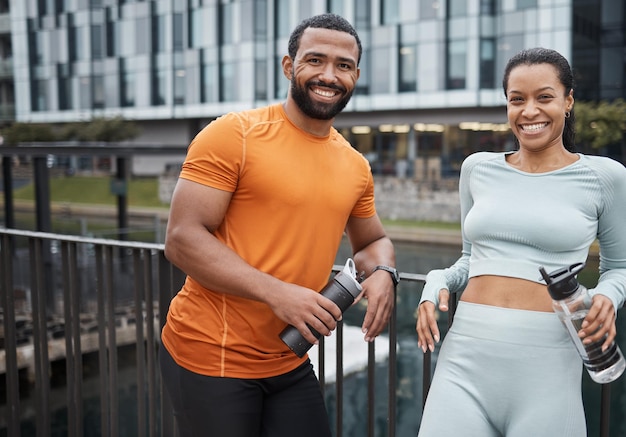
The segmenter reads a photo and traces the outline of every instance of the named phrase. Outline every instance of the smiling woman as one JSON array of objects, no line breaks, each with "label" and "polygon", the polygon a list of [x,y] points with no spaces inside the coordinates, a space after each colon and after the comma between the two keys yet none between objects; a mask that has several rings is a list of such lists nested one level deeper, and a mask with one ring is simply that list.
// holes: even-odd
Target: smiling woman
[{"label": "smiling woman", "polygon": [[[462,256],[451,267],[429,271],[418,311],[418,343],[423,351],[432,350],[441,337],[434,310],[447,311],[450,292],[462,292],[452,328],[445,337],[424,411],[419,437],[450,437],[458,435],[482,435],[583,437],[587,435],[581,392],[582,363],[575,348],[554,312],[547,288],[539,273],[540,267],[553,271],[585,261],[596,238],[600,248],[599,279],[593,291],[592,306],[577,334],[585,345],[600,342],[606,349],[616,337],[616,313],[626,298],[626,235],[623,231],[626,213],[626,167],[608,158],[573,153],[574,112],[573,75],[567,60],[554,50],[538,48],[520,52],[507,63],[503,83],[509,123],[519,146],[517,152],[476,152],[463,161],[459,183],[463,242]],[[445,414],[452,409],[457,416],[455,421],[446,420]],[[467,350],[480,351],[468,356]]]}]

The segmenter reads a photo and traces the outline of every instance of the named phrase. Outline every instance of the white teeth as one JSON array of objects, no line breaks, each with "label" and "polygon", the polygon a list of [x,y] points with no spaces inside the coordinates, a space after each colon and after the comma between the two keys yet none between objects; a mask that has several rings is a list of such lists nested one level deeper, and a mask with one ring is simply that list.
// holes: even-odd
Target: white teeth
[{"label": "white teeth", "polygon": [[533,131],[541,129],[548,125],[546,124],[548,123],[536,123],[538,124],[527,125],[523,125],[521,126],[523,130],[528,131]]},{"label": "white teeth", "polygon": [[334,92],[319,90],[321,89],[314,89],[313,92],[319,95],[326,97],[332,97],[336,94]]}]

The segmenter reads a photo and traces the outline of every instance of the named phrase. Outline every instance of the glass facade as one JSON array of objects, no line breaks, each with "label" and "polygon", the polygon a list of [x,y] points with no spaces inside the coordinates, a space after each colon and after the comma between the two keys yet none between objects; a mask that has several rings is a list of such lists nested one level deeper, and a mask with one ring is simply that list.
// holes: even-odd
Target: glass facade
[{"label": "glass facade", "polygon": [[[287,39],[294,26],[305,16],[329,11],[342,14],[354,24],[362,39],[361,75],[352,100],[335,124],[371,162],[375,173],[421,178],[455,176],[463,156],[474,150],[505,150],[513,146],[507,131],[500,75],[507,59],[522,48],[536,46],[555,48],[571,60],[578,75],[578,96],[587,100],[625,98],[626,68],[626,14],[623,0],[445,0],[190,0],[184,1],[158,0],[29,0],[14,2],[11,12],[13,47],[8,56],[15,57],[14,90],[17,120],[58,122],[112,114],[152,123],[161,119],[192,120],[195,127],[235,108],[259,106],[284,100],[289,85],[282,72],[281,61],[287,50]],[[0,13],[6,0],[0,0]],[[0,51],[7,52],[0,41]]]}]

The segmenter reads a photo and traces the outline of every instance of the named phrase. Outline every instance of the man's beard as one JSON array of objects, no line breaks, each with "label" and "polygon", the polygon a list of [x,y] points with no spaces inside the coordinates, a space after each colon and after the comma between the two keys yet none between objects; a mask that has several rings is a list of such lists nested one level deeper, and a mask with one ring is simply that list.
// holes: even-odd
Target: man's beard
[{"label": "man's beard", "polygon": [[[332,119],[343,110],[351,98],[353,91],[346,93],[346,89],[335,85],[312,81],[308,82],[303,86],[299,86],[296,81],[294,74],[291,83],[291,96],[297,105],[304,114],[314,119],[327,120]],[[308,89],[312,86],[317,86],[324,87],[336,90],[341,93],[345,93],[342,99],[333,104],[320,103],[312,100],[308,93]]]}]

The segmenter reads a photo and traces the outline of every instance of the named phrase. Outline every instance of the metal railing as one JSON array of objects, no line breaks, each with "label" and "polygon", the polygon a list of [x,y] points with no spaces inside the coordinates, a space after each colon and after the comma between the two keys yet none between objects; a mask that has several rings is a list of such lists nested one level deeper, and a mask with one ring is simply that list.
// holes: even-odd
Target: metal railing
[{"label": "metal railing", "polygon": [[[6,404],[0,420],[0,434],[4,428],[8,436],[17,437],[25,435],[49,436],[53,434],[52,411],[59,392],[52,379],[63,379],[60,401],[66,408],[64,436],[82,437],[86,417],[94,412],[86,410],[83,400],[88,390],[85,373],[89,372],[85,356],[95,357],[90,361],[97,369],[97,383],[91,388],[98,396],[99,436],[120,436],[120,378],[128,376],[119,363],[125,347],[131,346],[134,363],[132,378],[136,386],[132,404],[136,411],[133,435],[140,437],[175,436],[174,420],[167,397],[163,395],[157,364],[160,330],[164,323],[169,302],[184,280],[184,274],[165,259],[162,245],[101,239],[0,228],[0,284],[4,339],[0,355],[0,369],[6,376]],[[344,399],[344,375],[343,326],[340,322],[336,331],[336,379],[332,385],[326,383],[326,348],[322,339],[318,352],[317,370],[322,390],[335,390],[335,437],[343,436]],[[397,324],[395,307],[388,328],[389,348],[387,374],[386,437],[396,437],[397,365]],[[367,363],[367,437],[375,437],[376,399],[376,344],[368,343]],[[603,386],[600,437],[608,437],[610,386]],[[432,371],[431,354],[424,354],[422,407],[427,394]],[[402,272],[402,283],[423,284],[426,275]],[[32,398],[25,408],[23,394],[29,386],[34,386]],[[55,375],[54,362],[65,362],[63,375]],[[452,301],[448,323],[451,323],[456,304]],[[24,420],[29,421],[31,431],[24,431]]]}]

